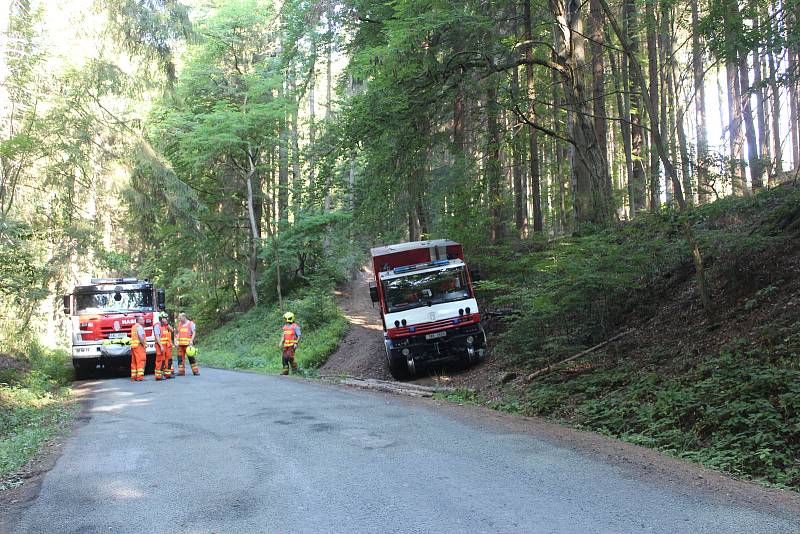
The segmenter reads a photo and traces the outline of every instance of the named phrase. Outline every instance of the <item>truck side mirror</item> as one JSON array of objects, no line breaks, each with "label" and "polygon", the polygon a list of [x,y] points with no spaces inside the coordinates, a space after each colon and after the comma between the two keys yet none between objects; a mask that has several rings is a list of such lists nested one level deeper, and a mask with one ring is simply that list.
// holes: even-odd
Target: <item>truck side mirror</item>
[{"label": "truck side mirror", "polygon": [[70,313],[70,295],[65,295],[62,297],[63,305],[63,311],[65,315],[69,315]]},{"label": "truck side mirror", "polygon": [[480,270],[478,267],[470,269],[470,275],[473,282],[476,282],[481,280],[482,278]]},{"label": "truck side mirror", "polygon": [[157,289],[157,306],[160,311],[164,311],[166,307],[165,293],[165,289]]},{"label": "truck side mirror", "polygon": [[375,303],[379,302],[379,297],[377,287],[375,283],[370,283],[369,286],[370,297],[372,302]]}]

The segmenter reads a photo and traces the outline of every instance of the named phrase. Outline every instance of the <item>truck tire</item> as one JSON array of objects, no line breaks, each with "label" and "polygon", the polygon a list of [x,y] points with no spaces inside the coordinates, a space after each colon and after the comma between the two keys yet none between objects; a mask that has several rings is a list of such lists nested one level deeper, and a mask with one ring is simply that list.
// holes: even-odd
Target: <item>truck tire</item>
[{"label": "truck tire", "polygon": [[402,359],[394,361],[389,360],[389,370],[392,377],[396,380],[402,381],[410,379],[410,375],[406,361]]},{"label": "truck tire", "polygon": [[412,372],[410,370],[405,357],[399,354],[393,356],[387,347],[386,352],[387,360],[389,371],[392,377],[397,380],[407,380],[412,377]]},{"label": "truck tire", "polygon": [[83,380],[89,378],[96,366],[88,364],[86,362],[82,362],[73,360],[74,378],[77,380]]}]

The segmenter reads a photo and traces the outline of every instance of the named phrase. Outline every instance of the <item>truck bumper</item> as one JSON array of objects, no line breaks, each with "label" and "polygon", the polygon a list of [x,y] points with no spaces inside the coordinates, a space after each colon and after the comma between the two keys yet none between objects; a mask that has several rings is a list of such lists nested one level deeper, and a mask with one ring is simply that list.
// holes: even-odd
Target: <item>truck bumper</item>
[{"label": "truck bumper", "polygon": [[481,326],[477,325],[472,327],[466,327],[454,331],[450,331],[443,337],[430,340],[425,338],[425,335],[414,336],[393,340],[387,338],[387,353],[390,359],[395,360],[412,358],[418,364],[426,364],[450,361],[462,361],[471,362],[477,357],[482,357],[487,347],[485,332]]},{"label": "truck bumper", "polygon": [[[130,361],[130,355],[115,357],[104,356],[100,350],[101,344],[89,344],[87,345],[73,345],[72,350],[72,356],[73,364],[90,365],[91,361],[97,364],[116,366],[128,365]],[[155,356],[155,346],[154,342],[146,342],[146,353],[149,359]]]}]

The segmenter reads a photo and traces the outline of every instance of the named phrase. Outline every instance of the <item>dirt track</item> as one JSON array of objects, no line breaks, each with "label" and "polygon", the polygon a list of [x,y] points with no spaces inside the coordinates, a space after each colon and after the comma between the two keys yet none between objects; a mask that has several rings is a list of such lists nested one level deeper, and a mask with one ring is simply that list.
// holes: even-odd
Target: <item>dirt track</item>
[{"label": "dirt track", "polygon": [[373,306],[369,296],[368,283],[373,273],[362,269],[351,283],[336,292],[340,307],[351,324],[351,328],[338,349],[321,368],[322,373],[328,375],[346,374],[353,377],[392,380],[387,368],[383,342],[382,328],[378,309]]}]

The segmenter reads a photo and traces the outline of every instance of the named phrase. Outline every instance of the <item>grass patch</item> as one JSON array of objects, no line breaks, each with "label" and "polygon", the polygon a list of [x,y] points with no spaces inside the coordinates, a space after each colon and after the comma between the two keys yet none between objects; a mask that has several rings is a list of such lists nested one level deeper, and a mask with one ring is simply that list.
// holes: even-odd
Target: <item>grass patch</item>
[{"label": "grass patch", "polygon": [[[249,370],[269,374],[279,373],[282,369],[281,352],[277,345],[281,338],[282,314],[276,304],[252,309],[213,331],[199,343],[200,353],[200,363],[223,368]],[[322,365],[338,346],[349,325],[338,309],[331,295],[317,291],[307,291],[285,302],[285,309],[295,313],[297,322],[302,328],[302,340],[296,355],[300,367],[307,373]]]},{"label": "grass patch", "polygon": [[0,369],[0,490],[19,485],[23,481],[16,475],[45,443],[59,433],[78,411],[77,404],[72,400],[71,391],[67,386],[72,378],[72,370],[66,366],[69,356],[65,351],[47,351],[33,346],[23,368]]}]

